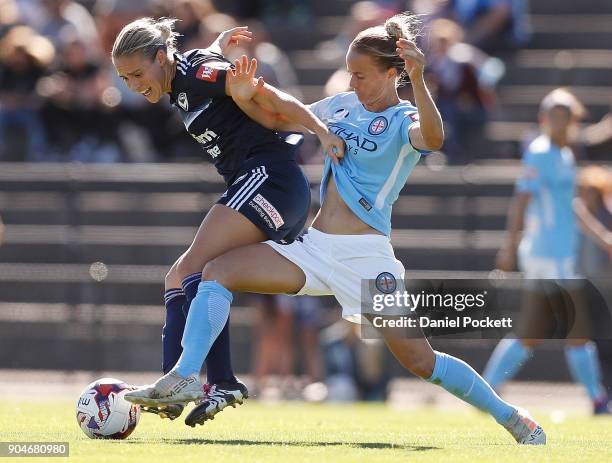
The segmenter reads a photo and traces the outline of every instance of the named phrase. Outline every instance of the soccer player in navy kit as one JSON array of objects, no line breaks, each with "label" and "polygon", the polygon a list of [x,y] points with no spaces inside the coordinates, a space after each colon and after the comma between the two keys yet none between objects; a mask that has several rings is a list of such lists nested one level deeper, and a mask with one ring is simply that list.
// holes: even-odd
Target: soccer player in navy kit
[{"label": "soccer player in navy kit", "polygon": [[[295,161],[295,146],[284,139],[276,131],[265,128],[247,116],[232,100],[227,78],[231,65],[221,54],[232,45],[251,38],[246,26],[223,32],[211,47],[180,53],[175,48],[177,33],[173,31],[174,19],[143,18],[126,25],[118,35],[113,46],[112,57],[117,72],[131,90],[142,94],[150,103],[158,103],[166,93],[179,112],[188,132],[202,147],[226,182],[227,189],[205,217],[190,247],[172,266],[165,279],[166,321],[163,332],[163,371],[169,372],[181,354],[181,339],[190,302],[195,296],[204,266],[212,259],[235,248],[268,240],[293,240],[302,229],[307,216],[310,202],[309,183]],[[228,323],[224,322],[214,334],[217,340],[207,361],[208,395],[216,395],[224,405],[231,405],[247,396],[246,387],[236,379],[231,368]],[[301,103],[276,89],[282,108],[319,137],[324,149],[343,153],[343,141],[337,137]],[[149,410],[174,418],[182,412],[182,405],[171,404],[163,410],[153,408]]]},{"label": "soccer player in navy kit", "polygon": [[[152,404],[187,402],[202,398],[197,375],[214,339],[210,334],[214,325],[220,326],[228,316],[233,291],[319,295],[334,295],[342,306],[344,318],[356,322],[367,322],[361,312],[361,281],[373,279],[400,285],[404,276],[403,264],[395,258],[389,239],[391,208],[423,151],[441,148],[443,137],[442,121],[423,79],[425,58],[414,42],[417,19],[409,15],[396,15],[381,26],[361,31],[350,45],[346,60],[353,91],[339,94],[311,105],[312,111],[347,142],[346,153],[339,163],[326,158],[321,187],[321,208],[307,234],[290,244],[281,244],[270,241],[233,250],[213,260],[204,268],[203,281],[193,302],[183,341],[184,352],[172,373],[164,376],[155,383],[128,393],[125,398],[133,403]],[[422,333],[412,338],[398,337],[392,331],[381,330],[387,345],[403,366],[418,376],[442,387],[459,398],[489,413],[521,444],[545,444],[545,432],[524,412],[500,399],[486,382],[468,365],[455,357],[433,350]],[[231,78],[232,97],[245,112],[266,126],[290,130],[298,128],[291,116],[279,110],[275,95],[261,79],[254,79],[254,60],[249,68],[247,59],[243,56]],[[205,400],[187,416],[186,423],[190,425],[201,424],[217,411],[214,404]],[[406,71],[414,89],[416,106],[399,99],[396,88],[398,79]]]}]

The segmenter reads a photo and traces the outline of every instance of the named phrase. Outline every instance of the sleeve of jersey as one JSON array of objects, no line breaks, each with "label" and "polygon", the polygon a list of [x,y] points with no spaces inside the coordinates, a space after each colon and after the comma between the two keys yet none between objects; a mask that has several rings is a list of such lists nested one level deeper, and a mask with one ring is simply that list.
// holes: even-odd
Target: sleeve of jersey
[{"label": "sleeve of jersey", "polygon": [[329,111],[332,101],[334,97],[328,97],[324,99],[313,103],[307,106],[315,115],[319,119],[326,124],[330,118]]},{"label": "sleeve of jersey", "polygon": [[540,186],[541,175],[538,163],[536,161],[536,157],[532,151],[526,151],[523,156],[522,161],[522,171],[516,183],[516,188],[518,192],[535,193]]},{"label": "sleeve of jersey", "polygon": [[207,63],[194,67],[191,71],[190,82],[193,87],[193,90],[202,97],[209,98],[225,96],[225,88],[227,68],[223,63],[216,63]]},{"label": "sleeve of jersey", "polygon": [[433,151],[427,150],[423,150],[419,149],[414,146],[410,137],[410,130],[413,125],[419,122],[419,115],[417,110],[413,110],[411,111],[407,111],[404,113],[405,117],[402,123],[402,135],[404,144],[408,143],[417,151],[422,155],[428,155]]}]

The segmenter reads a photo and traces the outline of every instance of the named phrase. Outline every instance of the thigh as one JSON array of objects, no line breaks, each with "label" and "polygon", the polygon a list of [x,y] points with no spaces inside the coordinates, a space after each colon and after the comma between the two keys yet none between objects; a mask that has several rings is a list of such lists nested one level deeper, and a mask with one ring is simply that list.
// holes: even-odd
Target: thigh
[{"label": "thigh", "polygon": [[233,249],[264,241],[268,238],[263,232],[243,215],[235,210],[217,203],[208,213],[200,226],[192,243],[187,251],[182,257],[178,265],[178,274],[181,279],[191,273],[200,272],[209,261]]},{"label": "thigh", "polygon": [[306,278],[304,272],[295,264],[275,251],[272,247],[264,243],[260,243],[232,250],[216,258],[207,264],[202,277],[207,280],[215,280],[231,291],[260,293],[265,294],[296,294],[304,286]]}]

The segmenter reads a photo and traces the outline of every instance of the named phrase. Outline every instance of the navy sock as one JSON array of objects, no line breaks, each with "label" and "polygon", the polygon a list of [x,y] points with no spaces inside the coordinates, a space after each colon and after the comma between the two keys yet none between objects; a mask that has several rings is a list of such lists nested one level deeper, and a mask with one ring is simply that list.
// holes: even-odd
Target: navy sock
[{"label": "navy sock", "polygon": [[164,374],[168,373],[174,366],[178,360],[182,352],[181,341],[186,321],[186,318],[183,313],[182,308],[186,301],[185,295],[181,289],[170,289],[165,292],[164,297],[166,312],[165,324],[162,331],[162,369]]},{"label": "navy sock", "polygon": [[[231,350],[229,328],[229,316],[227,322],[219,335],[213,343],[206,359],[207,382],[210,384],[222,382],[235,382],[236,380],[232,367],[231,356]],[[186,301],[183,307],[184,316],[187,317],[191,302],[195,297],[203,274],[200,272],[189,275],[183,279],[182,286],[186,297]]]}]

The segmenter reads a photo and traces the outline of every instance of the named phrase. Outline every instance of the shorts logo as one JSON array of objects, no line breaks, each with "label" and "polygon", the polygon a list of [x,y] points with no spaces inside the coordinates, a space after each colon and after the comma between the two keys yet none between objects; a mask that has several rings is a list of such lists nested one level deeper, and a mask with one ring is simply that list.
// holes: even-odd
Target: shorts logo
[{"label": "shorts logo", "polygon": [[387,129],[388,123],[387,119],[383,116],[378,116],[369,124],[368,130],[371,135],[378,135],[382,133]]},{"label": "shorts logo", "polygon": [[196,78],[200,80],[211,82],[216,82],[218,73],[219,70],[209,66],[201,65],[196,74]]},{"label": "shorts logo", "polygon": [[366,209],[366,211],[370,211],[372,207],[366,199],[362,197],[359,200],[360,205]]},{"label": "shorts logo", "polygon": [[284,223],[284,221],[281,215],[273,205],[261,195],[259,193],[251,200],[256,204],[260,206],[273,223],[276,229],[280,228]]},{"label": "shorts logo", "polygon": [[394,275],[388,272],[382,272],[376,277],[375,284],[377,289],[381,292],[387,294],[393,293],[397,287],[397,283]]},{"label": "shorts logo", "polygon": [[249,173],[246,173],[242,175],[237,178],[232,184],[232,186],[236,184],[245,178],[248,174]]},{"label": "shorts logo", "polygon": [[184,92],[183,92],[178,95],[177,102],[180,108],[181,108],[185,111],[189,111],[189,105],[186,93]]}]

